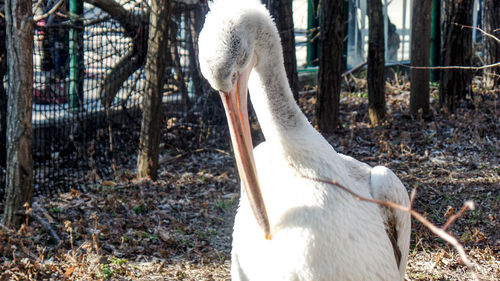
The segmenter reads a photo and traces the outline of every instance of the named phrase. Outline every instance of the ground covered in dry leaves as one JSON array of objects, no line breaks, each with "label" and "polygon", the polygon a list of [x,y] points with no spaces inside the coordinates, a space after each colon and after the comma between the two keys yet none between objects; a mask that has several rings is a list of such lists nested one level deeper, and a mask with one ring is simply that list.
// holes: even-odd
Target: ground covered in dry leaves
[{"label": "ground covered in dry leaves", "polygon": [[[134,180],[132,172],[123,169],[114,180],[74,188],[72,192],[49,197],[39,196],[28,213],[27,224],[16,231],[0,228],[0,280],[230,280],[230,251],[232,222],[239,196],[238,179],[225,134],[201,147],[166,149],[161,161],[160,179],[155,182]],[[475,202],[476,209],[465,214],[449,229],[465,247],[481,280],[500,280],[500,115],[498,94],[476,86],[473,98],[459,108],[456,114],[450,116],[438,112],[436,91],[432,93],[434,115],[432,120],[411,119],[408,115],[409,87],[403,79],[388,86],[388,102],[389,118],[385,124],[374,128],[369,125],[363,80],[350,80],[351,91],[341,94],[341,124],[337,133],[327,137],[336,150],[373,165],[384,165],[394,170],[409,190],[419,188],[414,208],[438,225],[443,225],[469,198]],[[471,280],[471,272],[463,265],[454,249],[417,222],[413,221],[412,240],[406,280]],[[315,100],[314,95],[301,94],[301,105],[307,115],[311,116]]]}]

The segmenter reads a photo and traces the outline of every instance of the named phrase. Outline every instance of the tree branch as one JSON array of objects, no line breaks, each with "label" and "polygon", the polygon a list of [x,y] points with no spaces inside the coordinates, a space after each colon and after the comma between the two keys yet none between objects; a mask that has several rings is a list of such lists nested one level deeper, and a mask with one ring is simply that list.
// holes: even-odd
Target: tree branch
[{"label": "tree branch", "polygon": [[143,22],[147,21],[148,15],[144,15],[142,14],[138,15],[126,9],[119,3],[113,0],[83,0],[87,3],[99,8],[113,17],[113,19],[117,20],[121,26],[125,29],[126,36],[133,37],[141,26],[143,25]]},{"label": "tree branch", "polygon": [[[34,22],[37,22],[48,17],[52,14],[56,12],[61,5],[63,4],[64,0],[59,0],[49,11],[39,16],[34,16],[33,19]],[[36,8],[37,8],[37,10],[40,5],[39,6],[38,2]],[[40,0],[39,3],[43,2]]]},{"label": "tree branch", "polygon": [[497,37],[489,33],[478,27],[468,26],[469,25],[464,25],[457,23],[453,23],[454,25],[459,26],[463,29],[464,28],[466,28],[475,29],[479,31],[485,36],[489,37],[493,39],[499,43],[500,43],[500,39]]}]

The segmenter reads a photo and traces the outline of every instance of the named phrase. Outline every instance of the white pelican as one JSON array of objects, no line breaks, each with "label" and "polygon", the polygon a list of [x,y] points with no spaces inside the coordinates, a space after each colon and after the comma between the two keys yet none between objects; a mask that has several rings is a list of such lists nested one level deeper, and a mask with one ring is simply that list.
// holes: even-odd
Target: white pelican
[{"label": "white pelican", "polygon": [[[312,180],[305,177],[335,180],[363,197],[389,201],[408,206],[409,200],[406,189],[392,171],[382,166],[372,168],[366,164],[336,152],[331,146],[310,124],[293,99],[286,77],[278,32],[266,8],[258,0],[216,0],[211,6],[199,39],[199,56],[202,73],[214,88],[220,92],[226,111],[237,164],[242,182],[243,191],[234,224],[231,272],[233,280],[307,280],[311,281],[334,280],[404,280],[410,237],[410,217],[408,213],[385,208],[375,204],[358,200],[346,192],[332,185]],[[252,150],[247,108],[248,89],[266,141]]]}]

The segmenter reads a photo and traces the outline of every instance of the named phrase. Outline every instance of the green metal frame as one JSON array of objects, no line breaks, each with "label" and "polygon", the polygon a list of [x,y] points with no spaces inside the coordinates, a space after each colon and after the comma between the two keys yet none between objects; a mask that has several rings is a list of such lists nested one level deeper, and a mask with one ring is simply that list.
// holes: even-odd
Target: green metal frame
[{"label": "green metal frame", "polygon": [[69,89],[70,105],[70,109],[78,111],[83,103],[83,79],[84,69],[83,65],[84,61],[83,54],[83,30],[84,28],[82,14],[83,16],[83,0],[69,0],[69,8],[71,24],[71,28],[69,32],[69,45],[70,65],[69,63],[70,71],[70,85]]},{"label": "green metal frame", "polygon": [[[433,0],[432,7],[431,35],[430,54],[430,66],[432,67],[440,65],[441,41],[440,21],[441,11],[441,0]],[[439,81],[440,77],[440,69],[431,69],[430,74],[430,81],[435,82]]]}]

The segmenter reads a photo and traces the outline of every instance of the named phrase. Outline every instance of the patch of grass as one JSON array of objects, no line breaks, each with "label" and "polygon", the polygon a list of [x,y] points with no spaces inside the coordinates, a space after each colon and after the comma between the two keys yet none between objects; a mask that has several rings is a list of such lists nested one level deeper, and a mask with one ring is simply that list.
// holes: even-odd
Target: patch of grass
[{"label": "patch of grass", "polygon": [[127,259],[123,259],[122,257],[122,259],[115,257],[110,257],[108,260],[109,263],[115,265],[117,265],[121,266],[127,263],[128,262]]},{"label": "patch of grass", "polygon": [[142,204],[134,206],[132,210],[133,210],[133,212],[137,215],[139,215],[145,212],[146,211],[146,207]]},{"label": "patch of grass", "polygon": [[159,238],[157,234],[151,234],[145,231],[142,231],[137,233],[138,237],[140,237],[142,239],[149,239],[153,241],[157,241]]},{"label": "patch of grass", "polygon": [[183,235],[185,235],[186,234],[185,229],[184,231],[181,227],[177,227],[176,230],[177,232]]},{"label": "patch of grass", "polygon": [[234,201],[232,200],[218,200],[215,205],[216,208],[221,210],[225,212],[230,210],[234,203]]},{"label": "patch of grass", "polygon": [[121,237],[123,242],[127,242],[131,239],[127,236],[125,235],[122,235],[122,237]]},{"label": "patch of grass", "polygon": [[107,265],[102,265],[101,268],[101,276],[105,278],[106,279],[108,279],[112,277],[114,273],[113,269],[112,269]]},{"label": "patch of grass", "polygon": [[206,181],[206,176],[202,175],[200,175],[197,180],[199,182],[197,183],[204,184]]},{"label": "patch of grass", "polygon": [[60,207],[56,206],[54,206],[50,208],[49,211],[50,213],[57,214],[61,213],[61,211],[62,211]]},{"label": "patch of grass", "polygon": [[466,220],[468,225],[472,224],[475,225],[481,222],[482,220],[482,211],[479,209],[477,209],[469,212]]},{"label": "patch of grass", "polygon": [[208,228],[206,231],[198,230],[195,231],[195,234],[199,235],[201,237],[212,237],[217,236],[221,233],[219,231],[213,228]]},{"label": "patch of grass", "polygon": [[185,273],[183,271],[179,271],[178,273],[177,271],[177,279],[180,280],[184,280],[185,276]]},{"label": "patch of grass", "polygon": [[364,99],[368,98],[368,92],[358,92],[358,97],[364,98]]}]

